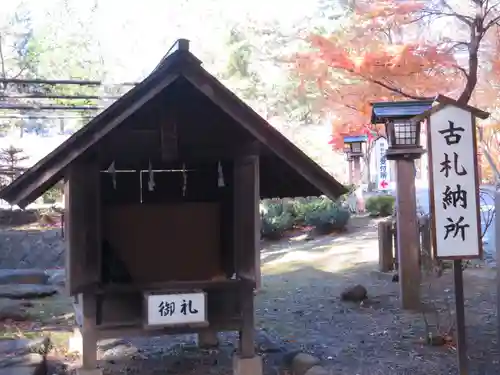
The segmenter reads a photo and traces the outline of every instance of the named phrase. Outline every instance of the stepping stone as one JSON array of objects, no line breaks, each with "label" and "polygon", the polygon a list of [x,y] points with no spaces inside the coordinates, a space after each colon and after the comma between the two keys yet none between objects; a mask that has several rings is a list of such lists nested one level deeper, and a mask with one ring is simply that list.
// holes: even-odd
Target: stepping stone
[{"label": "stepping stone", "polygon": [[64,286],[66,281],[66,274],[64,269],[53,269],[51,270],[46,270],[46,275],[47,273],[48,279],[47,284],[60,286]]},{"label": "stepping stone", "polygon": [[19,303],[15,304],[10,305],[0,307],[0,322],[8,320],[17,321],[17,322],[24,321],[28,320],[29,315],[23,306]]},{"label": "stepping stone", "polygon": [[0,272],[0,285],[11,284],[37,284],[44,285],[48,283],[49,277],[44,270],[32,269],[2,269]]},{"label": "stepping stone", "polygon": [[18,365],[16,366],[1,368],[0,369],[0,375],[32,375],[33,373],[34,367],[32,366],[22,365]]},{"label": "stepping stone", "polygon": [[0,358],[12,354],[27,353],[32,351],[36,351],[40,349],[44,341],[44,336],[36,339],[27,339],[23,338],[19,339],[12,339],[0,340]]},{"label": "stepping stone", "polygon": [[0,288],[0,298],[19,299],[32,299],[49,297],[54,295],[57,293],[57,289],[55,286],[47,285],[25,284],[20,284],[18,285],[5,285]]}]

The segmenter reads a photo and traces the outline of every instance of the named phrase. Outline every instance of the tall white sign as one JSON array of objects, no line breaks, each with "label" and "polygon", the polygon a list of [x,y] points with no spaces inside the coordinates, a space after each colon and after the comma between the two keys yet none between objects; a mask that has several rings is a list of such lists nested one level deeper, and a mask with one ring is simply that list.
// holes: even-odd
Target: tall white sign
[{"label": "tall white sign", "polygon": [[428,130],[431,179],[431,203],[434,209],[431,214],[433,222],[434,234],[434,246],[437,258],[458,259],[477,258],[481,256],[481,228],[479,218],[479,196],[476,163],[475,122],[471,113],[461,108],[450,105],[444,107],[431,115]]},{"label": "tall white sign", "polygon": [[373,161],[372,164],[372,171],[374,171],[375,181],[377,185],[377,190],[385,190],[389,189],[392,181],[391,171],[389,162],[386,158],[386,152],[388,145],[386,138],[380,136],[373,144],[372,155],[371,157]]}]

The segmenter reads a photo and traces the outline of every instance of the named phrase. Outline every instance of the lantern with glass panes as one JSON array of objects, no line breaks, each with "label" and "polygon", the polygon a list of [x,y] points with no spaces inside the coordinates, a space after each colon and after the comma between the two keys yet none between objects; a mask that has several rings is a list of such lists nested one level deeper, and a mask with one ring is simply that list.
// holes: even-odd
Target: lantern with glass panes
[{"label": "lantern with glass panes", "polygon": [[344,152],[347,156],[347,160],[352,160],[354,158],[363,156],[363,144],[365,141],[366,136],[350,136],[348,137],[344,137]]},{"label": "lantern with glass panes", "polygon": [[345,143],[344,144],[344,154],[347,162],[348,161],[352,161],[353,159],[352,154],[351,156],[350,145]]},{"label": "lantern with glass panes", "polygon": [[412,117],[416,116],[426,111],[432,107],[433,101],[402,101],[400,102],[384,102],[372,103],[372,123],[384,123],[388,144],[386,155],[387,160],[406,159],[419,159],[425,151],[420,144],[421,121],[413,121]]}]

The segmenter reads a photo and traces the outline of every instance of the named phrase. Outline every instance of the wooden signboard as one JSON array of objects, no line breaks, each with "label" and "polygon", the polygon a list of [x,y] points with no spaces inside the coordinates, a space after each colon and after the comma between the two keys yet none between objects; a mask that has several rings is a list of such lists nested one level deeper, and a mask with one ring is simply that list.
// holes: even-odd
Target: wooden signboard
[{"label": "wooden signboard", "polygon": [[154,328],[183,325],[196,326],[208,326],[207,316],[206,293],[202,291],[197,292],[181,293],[144,293],[144,312],[145,328]]},{"label": "wooden signboard", "polygon": [[445,259],[473,259],[482,257],[482,250],[479,193],[477,163],[477,146],[474,114],[465,108],[448,104],[440,104],[438,108],[430,113],[428,127],[428,141],[430,184],[430,200],[432,216],[434,254],[436,258]]}]

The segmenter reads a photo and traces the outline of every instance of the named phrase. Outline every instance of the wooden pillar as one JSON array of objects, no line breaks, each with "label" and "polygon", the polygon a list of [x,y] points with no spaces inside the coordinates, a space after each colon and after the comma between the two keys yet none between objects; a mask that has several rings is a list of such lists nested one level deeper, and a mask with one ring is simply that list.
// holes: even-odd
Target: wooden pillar
[{"label": "wooden pillar", "polygon": [[394,267],[397,271],[399,268],[399,252],[397,227],[397,223],[392,223],[391,230],[392,228],[393,247]]},{"label": "wooden pillar", "polygon": [[[254,155],[237,158],[234,163],[234,179],[233,183],[234,189],[234,243],[236,270],[237,278],[249,281],[249,285],[256,283],[260,276],[260,271],[256,266],[256,257],[259,252],[260,226],[259,205],[260,201],[259,180],[259,157]],[[240,296],[240,304],[242,311],[242,322],[239,341],[239,354],[241,358],[250,358],[255,356],[254,337],[254,296],[252,286],[242,289]]]},{"label": "wooden pillar", "polygon": [[95,295],[90,295],[86,293],[82,295],[82,312],[83,322],[81,330],[82,342],[82,369],[91,371],[97,369],[97,348],[96,315],[96,299]]},{"label": "wooden pillar", "polygon": [[218,347],[219,343],[217,332],[216,330],[209,327],[209,328],[203,330],[198,333],[198,345],[199,347],[205,349]]},{"label": "wooden pillar", "polygon": [[348,184],[352,185],[353,183],[354,185],[353,167],[353,160],[350,158],[348,158]]},{"label": "wooden pillar", "polygon": [[[497,344],[500,350],[500,268],[498,262],[500,259],[500,220],[497,218],[495,221],[495,237],[496,241],[495,241],[497,265],[497,275],[496,279],[497,285],[497,317],[498,331]],[[500,213],[500,191],[497,190],[494,195],[495,199],[495,211]]]},{"label": "wooden pillar", "polygon": [[93,374],[98,373],[97,364],[96,308],[96,296],[88,293],[80,294],[81,289],[86,286],[98,283],[100,279],[101,261],[101,213],[100,190],[100,173],[98,165],[84,162],[78,161],[70,166],[65,175],[65,239],[67,247],[66,252],[66,268],[67,280],[66,285],[70,295],[79,295],[79,302],[82,313],[82,325],[81,329],[82,343],[82,367],[80,373]]},{"label": "wooden pillar", "polygon": [[99,166],[75,161],[69,168],[65,176],[65,223],[66,261],[67,289],[70,295],[77,295],[83,286],[100,282],[101,238],[100,174]]},{"label": "wooden pillar", "polygon": [[383,221],[378,224],[378,230],[379,252],[379,272],[387,272],[392,271],[394,267],[393,244],[392,221]]},{"label": "wooden pillar", "polygon": [[416,207],[415,177],[413,160],[402,159],[396,161],[397,193],[396,197],[397,211],[397,237],[398,249],[400,296],[403,309],[417,310],[421,307],[420,290],[421,276],[419,262],[419,234]]},{"label": "wooden pillar", "polygon": [[359,185],[361,182],[361,157],[360,157],[357,156],[353,158],[353,183],[357,185]]},{"label": "wooden pillar", "polygon": [[428,216],[424,216],[420,218],[421,257],[422,262],[421,263],[424,270],[430,273],[433,271],[433,261],[434,263],[432,248],[431,233],[430,220]]}]

